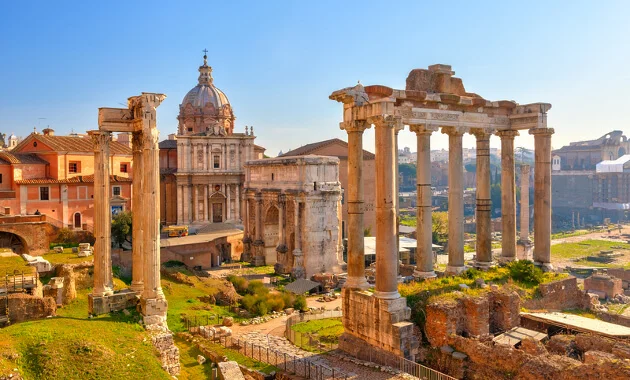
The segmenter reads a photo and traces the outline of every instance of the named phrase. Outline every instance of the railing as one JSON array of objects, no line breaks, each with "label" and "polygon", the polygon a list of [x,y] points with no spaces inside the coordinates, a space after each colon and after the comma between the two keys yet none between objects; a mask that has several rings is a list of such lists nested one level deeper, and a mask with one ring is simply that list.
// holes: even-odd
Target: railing
[{"label": "railing", "polygon": [[183,321],[187,331],[190,331],[191,328],[203,326],[208,326],[215,323],[217,324],[221,324],[223,320],[223,316],[215,314],[206,314],[208,315],[192,316],[182,316]]},{"label": "railing", "polygon": [[343,371],[313,362],[310,358],[302,358],[289,354],[241,340],[237,338],[227,337],[221,337],[217,340],[223,347],[237,351],[242,354],[255,360],[272,365],[288,373],[313,380],[344,380],[351,379],[349,375]]},{"label": "railing", "polygon": [[15,271],[11,275],[7,273],[3,283],[0,279],[0,286],[5,286],[0,289],[0,293],[11,293],[20,292],[31,289],[37,286],[38,278],[38,274],[36,271],[34,275],[30,274],[26,274],[23,272]]},{"label": "railing", "polygon": [[328,341],[322,339],[317,335],[295,331],[291,327],[296,324],[313,320],[336,318],[342,318],[342,312],[333,310],[331,311],[325,311],[321,313],[313,314],[300,314],[289,317],[286,322],[285,336],[292,344],[301,348],[305,348],[305,346],[316,352],[323,352],[333,350],[338,348],[338,342]]}]

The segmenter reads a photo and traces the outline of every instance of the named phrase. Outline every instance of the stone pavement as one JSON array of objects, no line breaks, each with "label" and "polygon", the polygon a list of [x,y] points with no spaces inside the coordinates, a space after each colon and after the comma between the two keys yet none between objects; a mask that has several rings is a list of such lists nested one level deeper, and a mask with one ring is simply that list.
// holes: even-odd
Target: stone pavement
[{"label": "stone pavement", "polygon": [[336,373],[343,372],[348,373],[349,379],[392,380],[412,379],[414,377],[404,374],[396,374],[387,371],[395,372],[390,369],[381,367],[373,364],[369,365],[362,365],[361,361],[348,358],[340,353],[332,354],[317,354],[303,350],[295,346],[284,337],[269,335],[265,335],[258,332],[249,332],[238,337],[238,338],[262,347],[273,349],[281,353],[293,355],[299,358],[307,358],[311,363],[325,366],[335,370]]}]

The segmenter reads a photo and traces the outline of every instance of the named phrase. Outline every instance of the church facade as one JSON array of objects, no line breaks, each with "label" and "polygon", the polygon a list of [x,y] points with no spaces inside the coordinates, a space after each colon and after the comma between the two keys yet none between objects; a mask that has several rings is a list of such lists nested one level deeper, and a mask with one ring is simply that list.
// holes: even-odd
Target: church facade
[{"label": "church facade", "polygon": [[255,137],[253,128],[245,127],[245,132],[235,132],[235,117],[231,106],[226,95],[213,84],[212,69],[207,63],[207,56],[204,56],[204,63],[199,69],[198,84],[188,92],[180,105],[177,134],[160,143],[161,195],[161,220],[164,225],[176,224],[181,225],[196,223],[242,223],[243,197],[243,186],[245,178],[244,165],[247,161],[263,158],[264,149],[254,144]]}]

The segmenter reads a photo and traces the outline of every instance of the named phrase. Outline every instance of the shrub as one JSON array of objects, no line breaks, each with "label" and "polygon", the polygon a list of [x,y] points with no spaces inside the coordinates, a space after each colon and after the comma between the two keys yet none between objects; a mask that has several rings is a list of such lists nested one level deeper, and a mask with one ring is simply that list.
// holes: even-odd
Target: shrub
[{"label": "shrub", "polygon": [[282,311],[285,307],[285,303],[281,294],[277,293],[273,293],[275,294],[269,294],[267,297],[267,306],[273,311],[278,312]]},{"label": "shrub", "polygon": [[226,278],[232,283],[232,284],[237,292],[241,295],[245,295],[247,292],[249,284],[247,280],[245,278],[237,276],[231,275]]},{"label": "shrub", "polygon": [[253,313],[254,307],[257,301],[255,296],[251,295],[245,295],[241,300],[241,306],[248,311],[248,312]]},{"label": "shrub", "polygon": [[513,280],[521,282],[532,285],[536,285],[540,284],[543,280],[543,273],[541,269],[535,266],[533,262],[528,260],[522,260],[511,262],[508,266],[510,276]]},{"label": "shrub", "polygon": [[269,291],[262,282],[258,280],[253,280],[255,281],[250,281],[247,287],[247,293],[262,296],[266,296],[269,292]]},{"label": "shrub", "polygon": [[296,297],[294,302],[293,305],[294,309],[301,311],[306,311],[307,309],[307,304],[306,299],[304,296],[300,295]]},{"label": "shrub", "polygon": [[478,270],[474,268],[470,268],[463,272],[461,276],[464,278],[469,279],[473,279],[477,278],[481,276],[481,272]]},{"label": "shrub", "polygon": [[283,291],[281,295],[285,306],[285,308],[291,307],[294,305],[295,299],[294,295],[291,293],[284,291]]},{"label": "shrub", "polygon": [[175,260],[172,260],[168,261],[161,265],[164,266],[165,268],[184,267],[185,267],[185,264],[183,262]]}]

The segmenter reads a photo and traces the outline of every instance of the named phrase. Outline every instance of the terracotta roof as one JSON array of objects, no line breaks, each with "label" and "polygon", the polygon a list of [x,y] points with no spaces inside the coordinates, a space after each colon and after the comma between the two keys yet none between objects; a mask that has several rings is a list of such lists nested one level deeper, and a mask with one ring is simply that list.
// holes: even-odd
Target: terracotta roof
[{"label": "terracotta roof", "polygon": [[159,143],[159,148],[162,149],[176,149],[177,147],[177,140],[172,140],[166,139],[168,140],[164,140]]},{"label": "terracotta roof", "polygon": [[[338,138],[333,138],[335,139],[326,140],[314,143],[308,144],[293,150],[287,152],[282,155],[282,157],[287,156],[296,156],[312,154],[318,154],[314,151],[323,147],[334,144],[339,144],[343,146],[347,151],[348,147],[348,143]],[[369,151],[363,150],[363,158],[369,160],[373,160],[375,157],[375,155]],[[343,158],[347,158],[347,154],[342,156],[337,154],[336,157]]]},{"label": "terracotta roof", "polygon": [[7,163],[16,164],[48,164],[48,162],[36,156],[35,154],[19,153],[14,154],[9,152],[4,151],[0,151],[0,158]]},{"label": "terracotta roof", "polygon": [[[86,175],[84,176],[78,176],[65,179],[43,178],[39,178],[20,180],[15,181],[16,184],[41,184],[62,183],[60,184],[69,183],[94,183],[94,175]],[[129,182],[133,181],[130,178],[113,175],[110,175],[110,183]]]},{"label": "terracotta roof", "polygon": [[[33,139],[51,147],[52,150],[60,152],[80,152],[93,153],[94,149],[93,143],[89,137],[67,136],[54,136],[31,133],[28,137],[18,144],[14,149],[14,151],[19,151],[24,145],[31,144]],[[131,149],[127,146],[116,141],[110,141],[110,154],[132,155]]]}]

